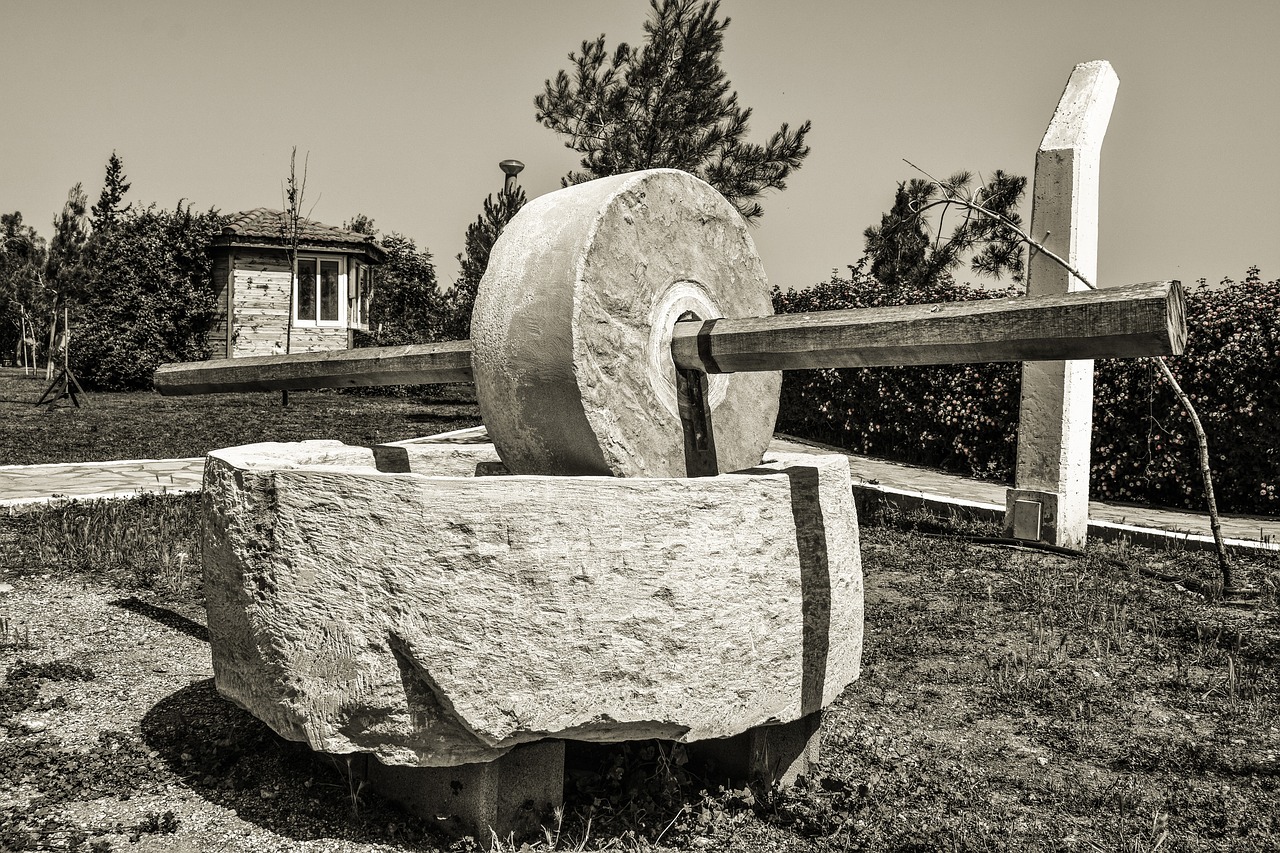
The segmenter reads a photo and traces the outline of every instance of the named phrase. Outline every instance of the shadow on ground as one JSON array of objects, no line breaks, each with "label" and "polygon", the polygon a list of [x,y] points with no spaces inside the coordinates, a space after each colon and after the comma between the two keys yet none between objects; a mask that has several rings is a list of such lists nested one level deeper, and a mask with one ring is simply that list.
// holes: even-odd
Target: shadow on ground
[{"label": "shadow on ground", "polygon": [[[477,425],[478,419],[473,410],[462,413],[454,414],[420,413],[409,413],[404,416],[404,420],[411,423],[456,423],[465,426]],[[444,403],[460,403],[464,401],[432,401],[432,405],[440,405]]]},{"label": "shadow on ground", "polygon": [[344,778],[337,760],[310,750],[307,746],[281,739],[263,723],[217,694],[212,678],[193,683],[156,704],[141,721],[142,737],[182,782],[196,794],[277,835],[299,841],[337,838],[357,842],[393,844],[412,850],[434,850],[442,843],[429,822],[411,817],[366,792],[353,791]]},{"label": "shadow on ground", "polygon": [[[410,816],[373,793],[353,789],[341,756],[329,756],[279,737],[269,727],[218,694],[211,678],[191,684],[154,705],[141,722],[142,739],[183,785],[205,799],[274,834],[300,842],[329,839],[396,845],[406,850],[473,849],[466,841],[451,840],[438,822]],[[669,843],[697,827],[694,817],[703,789],[716,786],[684,764],[683,747],[658,740],[613,744],[571,743],[566,757],[565,838],[593,838],[593,843],[606,845],[637,837],[666,838]]]},{"label": "shadow on ground", "polygon": [[209,643],[209,632],[205,626],[171,609],[147,602],[135,596],[113,600],[110,604],[151,619],[174,630],[185,634],[205,643]]}]

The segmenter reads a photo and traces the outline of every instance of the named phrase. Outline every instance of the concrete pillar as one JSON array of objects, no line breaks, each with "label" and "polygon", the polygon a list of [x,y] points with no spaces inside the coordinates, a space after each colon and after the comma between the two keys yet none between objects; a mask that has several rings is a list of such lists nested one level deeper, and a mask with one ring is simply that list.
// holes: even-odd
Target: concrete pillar
[{"label": "concrete pillar", "polygon": [[781,724],[759,726],[733,737],[692,742],[687,747],[692,759],[714,765],[707,779],[713,782],[729,781],[737,784],[758,781],[768,787],[793,785],[800,775],[811,777],[818,762],[822,712],[815,711],[797,720]]},{"label": "concrete pillar", "polygon": [[361,755],[359,763],[353,762],[350,766],[356,779],[363,779],[370,789],[399,804],[411,814],[437,820],[442,829],[458,835],[473,834],[486,850],[495,838],[504,843],[514,836],[517,840],[537,835],[540,826],[551,824],[553,810],[562,805],[564,777],[564,741],[546,740],[519,746],[492,762],[445,767],[413,767],[384,765],[371,755]]},{"label": "concrete pillar", "polygon": [[[1093,380],[1093,360],[1027,362],[1023,364],[1015,487],[1007,491],[1005,527],[1010,536],[1073,548],[1083,548],[1087,531]],[[1030,234],[1096,284],[1100,151],[1120,81],[1109,64],[1100,60],[1076,65],[1037,153]],[[1086,289],[1086,285],[1043,253],[1036,253],[1029,263],[1026,288],[1029,296],[1051,295]]]}]

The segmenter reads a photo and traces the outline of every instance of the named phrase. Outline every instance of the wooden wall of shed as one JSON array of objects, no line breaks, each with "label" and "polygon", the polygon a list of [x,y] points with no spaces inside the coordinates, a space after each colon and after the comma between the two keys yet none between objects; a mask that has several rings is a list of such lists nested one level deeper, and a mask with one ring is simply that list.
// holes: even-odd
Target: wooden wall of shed
[{"label": "wooden wall of shed", "polygon": [[229,320],[230,302],[230,260],[226,252],[216,252],[212,262],[212,276],[218,313],[213,322],[209,334],[210,358],[224,358],[230,356]]},{"label": "wooden wall of shed", "polygon": [[351,331],[345,327],[295,327],[292,331],[290,338],[290,352],[306,352],[336,350],[344,350],[350,348]]},{"label": "wooden wall of shed", "polygon": [[292,283],[291,270],[287,254],[283,251],[239,249],[230,254],[233,271],[232,329],[230,351],[232,357],[280,354],[285,352]]},{"label": "wooden wall of shed", "polygon": [[348,349],[351,344],[351,333],[347,327],[288,327],[292,286],[292,273],[287,252],[281,250],[240,248],[232,251],[228,265],[232,275],[231,330],[227,355],[233,357],[284,354],[287,340],[289,353]]}]

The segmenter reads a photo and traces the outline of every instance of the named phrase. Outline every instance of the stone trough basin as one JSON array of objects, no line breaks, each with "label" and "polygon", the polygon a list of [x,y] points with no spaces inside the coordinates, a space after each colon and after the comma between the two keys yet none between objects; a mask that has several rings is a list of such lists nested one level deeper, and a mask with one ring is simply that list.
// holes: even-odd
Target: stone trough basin
[{"label": "stone trough basin", "polygon": [[386,766],[441,767],[492,761],[519,745],[552,738],[607,742],[658,737],[686,742],[730,737],[761,726],[792,722],[828,706],[858,674],[862,639],[862,584],[855,513],[845,457],[770,451],[756,469],[701,479],[507,476],[491,444],[414,443],[402,451],[401,473],[379,471],[373,451],[332,441],[256,444],[211,452],[206,463],[204,545],[207,606],[217,689],[282,735],[328,753],[370,753]]}]

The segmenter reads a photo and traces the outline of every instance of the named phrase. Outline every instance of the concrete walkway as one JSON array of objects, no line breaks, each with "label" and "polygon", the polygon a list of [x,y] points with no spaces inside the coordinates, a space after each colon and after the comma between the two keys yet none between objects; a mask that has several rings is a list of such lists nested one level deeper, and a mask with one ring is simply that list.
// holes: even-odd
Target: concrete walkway
[{"label": "concrete walkway", "polygon": [[[142,492],[175,493],[200,490],[204,458],[188,458],[0,467],[0,508],[16,508],[61,499],[85,499],[134,496]],[[856,491],[881,497],[903,507],[925,506],[936,512],[963,512],[977,517],[996,520],[1003,518],[1005,486],[848,453]],[[1146,507],[1090,502],[1090,535],[1105,539],[1126,537],[1140,544],[1204,548],[1213,546],[1207,515]],[[1223,517],[1223,531],[1228,543],[1236,547],[1280,551],[1280,517]],[[472,443],[485,440],[482,427],[412,441]],[[780,436],[773,446],[808,452],[841,452],[825,446]]]},{"label": "concrete walkway", "polygon": [[[982,519],[1001,520],[1004,514],[1006,485],[966,478],[935,470],[847,453],[856,490],[876,493],[902,507],[925,506],[936,512],[964,512]],[[1161,546],[1176,544],[1190,548],[1213,548],[1213,539],[1207,514],[1132,505],[1112,504],[1090,501],[1089,536],[1110,540],[1126,537],[1138,544]],[[1280,551],[1280,517],[1222,516],[1223,535],[1229,546]],[[830,452],[830,448],[786,437],[780,437],[784,443]]]},{"label": "concrete walkway", "polygon": [[79,463],[61,463],[25,466],[0,466],[0,507],[19,507],[64,499],[87,500],[101,498],[132,497],[144,492],[168,494],[201,490],[204,457],[158,460],[135,460]]}]

